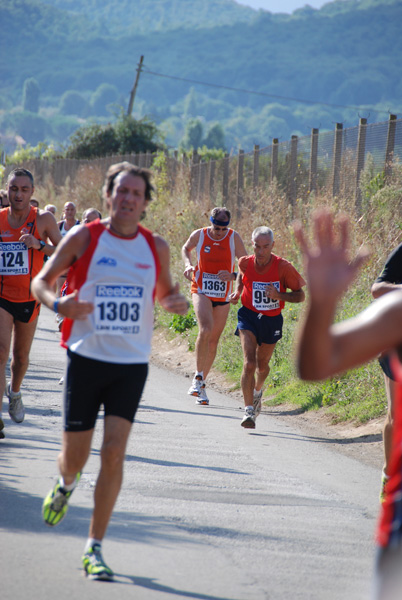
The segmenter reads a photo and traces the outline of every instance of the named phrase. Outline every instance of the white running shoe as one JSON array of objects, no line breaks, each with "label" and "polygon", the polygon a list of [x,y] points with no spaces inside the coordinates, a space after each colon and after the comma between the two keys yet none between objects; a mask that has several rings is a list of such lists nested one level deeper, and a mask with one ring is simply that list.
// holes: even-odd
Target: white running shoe
[{"label": "white running shoe", "polygon": [[200,396],[202,386],[206,387],[205,386],[205,384],[201,377],[202,376],[194,376],[192,383],[188,391],[188,395],[190,395],[198,397]]},{"label": "white running shoe", "polygon": [[15,393],[11,391],[11,386],[9,382],[6,393],[9,400],[9,407],[8,411],[11,419],[16,423],[22,423],[24,419],[25,415],[25,409],[22,401],[22,397],[21,392]]},{"label": "white running shoe", "polygon": [[257,418],[261,411],[262,403],[262,390],[261,390],[257,392],[254,388],[253,395],[253,406],[255,414],[255,418],[256,416]]},{"label": "white running shoe", "polygon": [[201,405],[209,405],[209,400],[206,393],[206,388],[205,383],[204,381],[200,389],[200,393],[197,399],[196,400],[196,404]]},{"label": "white running shoe", "polygon": [[255,429],[255,423],[256,417],[253,406],[247,406],[245,409],[245,413],[241,423],[241,426],[245,428]]}]

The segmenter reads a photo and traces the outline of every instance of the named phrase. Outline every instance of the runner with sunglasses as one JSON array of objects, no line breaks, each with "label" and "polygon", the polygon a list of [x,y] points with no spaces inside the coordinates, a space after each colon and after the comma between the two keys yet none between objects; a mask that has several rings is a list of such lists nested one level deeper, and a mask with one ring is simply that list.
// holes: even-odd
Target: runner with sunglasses
[{"label": "runner with sunglasses", "polygon": [[[225,207],[216,207],[211,211],[210,226],[193,231],[182,248],[182,255],[185,266],[184,275],[191,283],[191,289],[193,305],[199,328],[195,349],[196,357],[196,371],[188,394],[196,397],[196,403],[200,405],[209,405],[209,400],[206,393],[205,381],[214,361],[220,337],[225,326],[230,307],[228,298],[232,290],[232,282],[236,279],[235,266],[235,260],[247,254],[244,244],[239,234],[229,227],[231,216],[230,211]],[[191,260],[191,252],[196,249],[197,263],[194,267]]]}]

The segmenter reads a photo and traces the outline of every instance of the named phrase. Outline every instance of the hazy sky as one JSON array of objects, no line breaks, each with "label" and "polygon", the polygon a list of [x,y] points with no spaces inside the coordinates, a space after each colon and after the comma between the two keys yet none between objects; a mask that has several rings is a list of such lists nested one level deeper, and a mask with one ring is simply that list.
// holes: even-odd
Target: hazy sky
[{"label": "hazy sky", "polygon": [[307,4],[314,8],[320,8],[329,0],[235,0],[239,4],[246,5],[256,9],[262,8],[271,12],[276,13],[280,12],[285,13],[291,13],[295,10],[304,6]]}]

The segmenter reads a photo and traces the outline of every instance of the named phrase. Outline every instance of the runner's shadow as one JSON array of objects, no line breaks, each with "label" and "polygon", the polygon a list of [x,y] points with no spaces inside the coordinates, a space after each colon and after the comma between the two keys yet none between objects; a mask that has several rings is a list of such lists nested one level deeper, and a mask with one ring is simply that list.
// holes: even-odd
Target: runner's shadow
[{"label": "runner's shadow", "polygon": [[225,597],[212,595],[177,589],[166,585],[160,584],[153,578],[131,576],[120,574],[115,574],[116,577],[120,577],[130,581],[118,581],[118,583],[131,583],[139,587],[160,592],[167,594],[171,594],[177,597],[189,598],[197,600],[230,600],[226,595]]},{"label": "runner's shadow", "polygon": [[125,460],[128,462],[136,462],[161,466],[166,467],[180,468],[201,469],[203,470],[220,472],[243,475],[246,474],[245,472],[223,467],[219,467],[199,465],[189,463],[170,461],[155,458],[153,459],[131,455],[126,455]]},{"label": "runner's shadow", "polygon": [[362,435],[358,437],[344,438],[330,438],[309,435],[298,433],[270,431],[266,433],[271,437],[277,437],[287,439],[293,439],[308,442],[328,444],[336,444],[343,445],[365,443],[369,443],[382,442],[382,433]]}]

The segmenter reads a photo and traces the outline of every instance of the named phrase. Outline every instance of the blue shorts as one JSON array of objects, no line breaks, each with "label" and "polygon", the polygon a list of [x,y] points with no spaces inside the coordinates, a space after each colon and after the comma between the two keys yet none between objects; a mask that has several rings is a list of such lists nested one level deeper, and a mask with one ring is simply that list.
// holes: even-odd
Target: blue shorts
[{"label": "blue shorts", "polygon": [[274,344],[282,338],[283,317],[282,314],[274,316],[267,316],[261,313],[258,313],[243,306],[238,310],[238,324],[234,335],[239,335],[239,330],[248,330],[252,332],[256,338],[258,345],[264,344]]}]

